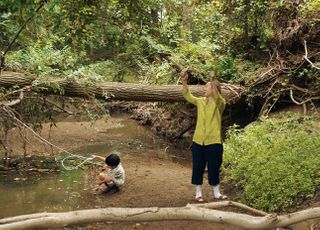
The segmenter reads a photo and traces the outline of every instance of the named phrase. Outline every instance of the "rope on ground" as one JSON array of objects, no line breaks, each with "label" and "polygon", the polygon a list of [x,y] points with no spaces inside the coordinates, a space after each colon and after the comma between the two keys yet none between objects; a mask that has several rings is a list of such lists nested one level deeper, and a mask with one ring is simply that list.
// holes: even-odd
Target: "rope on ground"
[{"label": "rope on ground", "polygon": [[[94,158],[89,157],[85,157],[78,155],[73,154],[72,156],[68,156],[61,160],[61,164],[64,169],[67,170],[72,170],[77,169],[82,165],[87,162],[93,164],[96,164],[93,162],[88,162],[89,161],[93,159]],[[76,158],[74,157],[84,159],[82,162],[75,166],[71,167],[69,167],[65,166],[64,161],[67,159],[72,158]]]},{"label": "rope on ground", "polygon": [[[0,102],[0,108],[5,112],[16,122],[28,130],[40,141],[61,151],[70,155],[61,160],[61,164],[64,169],[67,170],[72,170],[77,169],[82,165],[87,162],[93,164],[101,166],[101,164],[95,162],[91,162],[89,161],[93,159],[90,157],[86,157],[72,153],[50,142],[41,136],[37,133],[30,127],[15,116],[14,111],[11,110],[11,108]],[[65,160],[71,158],[78,158],[84,160],[77,165],[72,167],[66,167],[64,163]]]}]

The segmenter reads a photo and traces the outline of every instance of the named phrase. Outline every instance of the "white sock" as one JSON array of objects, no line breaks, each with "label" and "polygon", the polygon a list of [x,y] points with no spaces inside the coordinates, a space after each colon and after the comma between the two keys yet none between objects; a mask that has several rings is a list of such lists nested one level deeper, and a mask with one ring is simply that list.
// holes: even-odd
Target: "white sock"
[{"label": "white sock", "polygon": [[196,196],[195,194],[196,198],[201,197],[202,197],[202,186],[200,185],[196,185]]},{"label": "white sock", "polygon": [[221,197],[222,194],[220,192],[220,185],[219,184],[215,186],[212,186],[213,188],[214,197],[217,198]]}]

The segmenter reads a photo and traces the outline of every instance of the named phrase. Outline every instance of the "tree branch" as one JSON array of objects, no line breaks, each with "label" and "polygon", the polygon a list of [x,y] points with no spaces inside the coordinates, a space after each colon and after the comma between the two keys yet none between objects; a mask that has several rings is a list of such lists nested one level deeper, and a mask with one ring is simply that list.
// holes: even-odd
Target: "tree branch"
[{"label": "tree branch", "polygon": [[293,91],[294,90],[290,89],[290,97],[293,102],[298,105],[302,105],[309,101],[313,100],[317,100],[320,99],[320,97],[311,97],[305,100],[306,101],[298,102],[293,96]]},{"label": "tree branch", "polygon": [[73,115],[74,113],[65,109],[54,102],[46,98],[45,97],[45,101],[61,110],[62,111],[68,114],[69,115]]},{"label": "tree branch", "polygon": [[216,209],[224,207],[231,206],[243,209],[244,210],[248,211],[261,216],[265,216],[269,214],[263,211],[259,210],[258,210],[248,206],[241,203],[236,202],[232,201],[222,201],[220,202],[214,202],[199,204],[189,204],[189,206],[199,207],[211,209]]},{"label": "tree branch", "polygon": [[305,54],[303,57],[312,67],[318,70],[320,70],[320,67],[318,67],[313,63],[309,60],[308,55],[307,45],[306,40],[304,40],[304,44]]},{"label": "tree branch", "polygon": [[15,100],[9,101],[11,102],[4,102],[2,103],[6,106],[12,106],[17,104],[20,103],[24,96],[23,91],[20,91],[19,97]]},{"label": "tree branch", "polygon": [[303,221],[320,217],[320,207],[316,208],[312,208],[286,215],[279,216],[274,214],[268,214],[261,212],[260,214],[265,216],[260,217],[239,213],[208,209],[208,207],[220,207],[227,206],[231,204],[237,207],[243,208],[247,210],[256,210],[247,206],[234,202],[225,201],[200,205],[188,205],[184,207],[160,208],[156,207],[146,208],[113,208],[93,209],[55,213],[41,213],[0,219],[0,229],[25,229],[48,228],[53,228],[107,221],[148,221],[181,220],[187,220],[216,222],[228,224],[248,229],[265,229],[288,226]]}]

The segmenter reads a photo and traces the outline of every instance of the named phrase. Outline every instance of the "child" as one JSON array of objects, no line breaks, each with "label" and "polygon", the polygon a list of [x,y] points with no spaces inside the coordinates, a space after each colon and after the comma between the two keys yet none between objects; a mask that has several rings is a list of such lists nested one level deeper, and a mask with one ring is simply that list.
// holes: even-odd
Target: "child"
[{"label": "child", "polygon": [[97,155],[93,155],[91,156],[93,160],[97,160],[104,161],[106,164],[107,169],[103,172],[98,175],[98,179],[99,181],[98,183],[103,193],[106,193],[114,189],[114,190],[118,191],[122,186],[124,184],[125,178],[125,173],[123,168],[120,162],[120,159],[118,155],[113,153],[114,154],[111,154],[105,158]]}]

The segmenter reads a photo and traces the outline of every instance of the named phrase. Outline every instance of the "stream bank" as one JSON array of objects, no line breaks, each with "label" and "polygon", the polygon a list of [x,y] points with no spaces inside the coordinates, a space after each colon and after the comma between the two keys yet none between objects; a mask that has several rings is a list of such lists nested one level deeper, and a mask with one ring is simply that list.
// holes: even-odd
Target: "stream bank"
[{"label": "stream bank", "polygon": [[[175,147],[171,143],[160,138],[147,128],[137,125],[136,121],[129,119],[128,115],[115,115],[107,121],[99,120],[94,123],[78,120],[70,117],[58,122],[56,126],[50,127],[50,124],[44,124],[42,134],[45,138],[51,128],[50,141],[73,153],[85,156],[95,153],[104,156],[114,150],[119,150],[122,163],[126,171],[126,184],[120,192],[109,196],[100,195],[96,193],[96,176],[100,170],[99,166],[69,171],[46,172],[41,174],[24,172],[1,172],[0,193],[9,195],[0,201],[1,207],[3,217],[47,211],[63,211],[107,207],[175,207],[184,206],[188,203],[194,203],[193,193],[195,188],[190,184],[191,170],[191,157],[190,150],[184,148],[180,149]],[[136,223],[131,222],[125,223],[115,223],[111,222],[92,224],[85,227],[87,229],[101,229],[105,228],[114,229],[226,229],[238,229],[231,226],[204,222],[184,221],[168,222]],[[29,134],[28,139],[30,143],[28,149],[30,154],[57,157],[59,152],[37,141]],[[17,140],[19,136],[18,130],[13,130],[9,139],[12,143],[13,151],[23,156],[23,147]],[[213,201],[210,187],[205,182],[204,187],[204,197],[208,202]],[[231,200],[236,198],[225,183],[221,187]],[[307,229],[313,222],[308,221],[292,227],[294,229]]]}]

